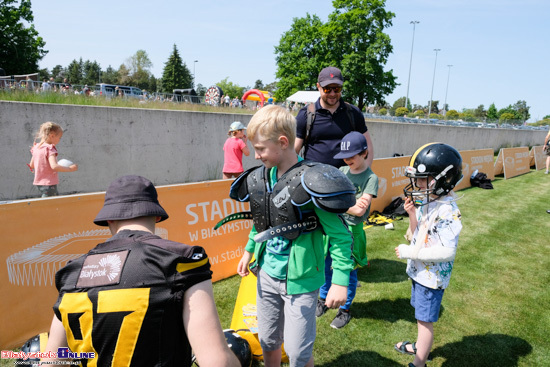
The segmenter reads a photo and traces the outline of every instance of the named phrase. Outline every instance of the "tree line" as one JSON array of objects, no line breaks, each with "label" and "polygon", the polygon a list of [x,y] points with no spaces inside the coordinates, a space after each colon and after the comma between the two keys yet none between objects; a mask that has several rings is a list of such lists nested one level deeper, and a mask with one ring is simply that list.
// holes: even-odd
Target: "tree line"
[{"label": "tree line", "polygon": [[[253,87],[237,85],[226,78],[215,84],[227,95],[240,99],[246,90],[253,88],[272,92],[279,101],[283,101],[297,91],[317,90],[316,84],[319,71],[326,66],[335,66],[341,69],[345,79],[343,93],[344,100],[355,104],[362,110],[374,105],[376,111],[397,115],[425,117],[430,108],[434,113],[432,118],[439,118],[443,116],[438,105],[440,101],[433,101],[431,106],[405,104],[406,97],[399,98],[392,106],[384,99],[398,86],[392,70],[385,72],[384,67],[393,49],[390,38],[383,30],[391,26],[395,14],[385,9],[385,0],[332,0],[334,9],[325,23],[317,16],[308,14],[301,18],[294,18],[289,30],[282,34],[278,44],[274,47],[277,81],[266,85],[258,79]],[[173,89],[194,88],[199,95],[204,95],[207,89],[193,80],[193,76],[182,59],[175,44],[166,62],[161,77],[157,78],[150,72],[152,64],[145,50],[139,50],[116,69],[109,65],[104,71],[96,61],[73,60],[66,68],[58,64],[50,71],[45,69],[39,70],[41,79],[53,77],[59,83],[66,77],[71,83],[92,85],[102,82],[111,84],[130,85],[153,92],[172,93]],[[16,0],[1,0],[0,5],[0,64],[9,75],[37,72],[39,62],[48,51],[44,49],[45,42],[34,28],[30,0],[19,0],[19,7]],[[493,102],[486,110],[484,105],[459,111],[443,106],[447,120],[458,118],[467,121],[484,120],[517,123],[530,119],[529,106],[522,100],[498,110]]]},{"label": "tree line", "polygon": [[[438,105],[440,101],[434,100],[432,102],[430,118],[453,120],[461,120],[469,122],[477,121],[492,122],[503,124],[519,125],[530,119],[530,108],[525,100],[520,100],[515,103],[499,109],[493,103],[487,108],[482,104],[475,108],[465,108],[460,111],[449,108],[448,104],[444,106],[441,110]],[[375,107],[373,111],[383,115],[388,114],[392,116],[401,116],[427,118],[427,114],[429,110],[429,105],[423,106],[416,104],[411,104],[410,99],[405,107],[406,97],[400,97],[391,105],[387,104]],[[549,118],[546,115],[543,120]],[[542,123],[546,125],[550,123]]]}]

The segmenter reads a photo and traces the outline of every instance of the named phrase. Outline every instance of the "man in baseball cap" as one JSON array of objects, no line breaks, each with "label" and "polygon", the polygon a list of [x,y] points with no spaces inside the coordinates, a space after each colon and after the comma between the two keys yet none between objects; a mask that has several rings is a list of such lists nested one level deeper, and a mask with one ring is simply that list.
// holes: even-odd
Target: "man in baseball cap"
[{"label": "man in baseball cap", "polygon": [[344,85],[344,79],[340,68],[329,66],[322,69],[318,76],[317,87],[320,93],[320,98],[313,104],[303,107],[296,116],[297,126],[295,145],[295,149],[298,154],[304,147],[303,154],[304,159],[332,165],[336,167],[345,166],[344,160],[333,157],[340,152],[339,146],[342,139],[347,133],[355,131],[364,135],[368,144],[368,165],[371,166],[374,155],[373,146],[362,112],[357,107],[345,102],[342,97],[342,92]]},{"label": "man in baseball cap", "polygon": [[327,67],[322,69],[318,77],[318,82],[321,87],[325,87],[330,84],[333,84],[341,86],[343,85],[343,78],[340,69],[333,67]]}]

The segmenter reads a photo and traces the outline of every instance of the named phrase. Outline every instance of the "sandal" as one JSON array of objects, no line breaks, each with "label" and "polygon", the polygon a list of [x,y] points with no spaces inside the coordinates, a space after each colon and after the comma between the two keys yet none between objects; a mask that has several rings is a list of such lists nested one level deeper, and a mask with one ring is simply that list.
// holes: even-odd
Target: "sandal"
[{"label": "sandal", "polygon": [[[394,349],[402,354],[415,355],[417,350],[416,347],[416,342],[412,343],[409,341],[403,341],[399,347],[398,348],[396,343],[394,346]],[[411,353],[406,347],[407,345],[411,345],[413,351]]]},{"label": "sandal", "polygon": [[[394,346],[394,349],[399,352],[403,354],[411,355],[415,355],[417,351],[416,344],[416,342],[411,343],[410,341],[403,341],[399,347],[398,348],[396,343]],[[410,344],[411,345],[413,352],[411,352],[405,347]],[[430,352],[427,358],[427,361],[432,361],[432,356]]]}]

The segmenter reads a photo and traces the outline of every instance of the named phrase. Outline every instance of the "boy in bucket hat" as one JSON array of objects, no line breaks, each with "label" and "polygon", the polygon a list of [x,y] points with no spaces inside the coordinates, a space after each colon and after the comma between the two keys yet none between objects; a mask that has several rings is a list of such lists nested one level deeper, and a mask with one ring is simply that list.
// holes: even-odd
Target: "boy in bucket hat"
[{"label": "boy in bucket hat", "polygon": [[97,246],[86,254],[70,262],[56,273],[56,286],[59,292],[46,350],[56,352],[64,346],[95,365],[121,365],[144,366],[167,365],[191,366],[191,348],[201,366],[238,366],[239,362],[227,346],[218,317],[213,297],[209,260],[203,248],[166,240],[154,235],[156,223],[167,219],[168,215],[158,201],[156,189],[150,181],[141,176],[124,176],[113,181],[107,190],[104,205],[94,220],[96,225],[109,227],[113,237]]},{"label": "boy in bucket hat", "polygon": [[[372,171],[367,162],[368,152],[367,141],[364,135],[358,132],[351,132],[342,139],[340,146],[340,152],[333,157],[337,159],[343,159],[347,165],[339,168],[356,187],[356,204],[348,209],[343,216],[354,238],[353,255],[356,267],[350,274],[346,303],[340,307],[336,316],[331,323],[331,327],[339,329],[347,325],[351,318],[350,307],[356,293],[358,267],[367,266],[366,237],[363,227],[363,222],[369,215],[371,202],[373,198],[377,196],[378,186],[378,178]],[[317,318],[321,316],[329,309],[325,304],[325,300],[332,282],[332,260],[330,254],[330,242],[329,249],[325,262],[325,282],[320,289],[320,298],[317,302],[316,313]]]}]

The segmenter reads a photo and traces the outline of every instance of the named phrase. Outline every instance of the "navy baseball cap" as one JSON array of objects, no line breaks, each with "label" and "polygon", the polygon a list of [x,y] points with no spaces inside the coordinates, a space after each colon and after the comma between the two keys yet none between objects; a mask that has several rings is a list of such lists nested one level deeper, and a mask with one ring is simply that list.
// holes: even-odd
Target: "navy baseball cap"
[{"label": "navy baseball cap", "polygon": [[367,142],[365,136],[357,131],[353,131],[344,136],[340,144],[340,152],[333,157],[335,159],[341,159],[350,158],[362,152],[367,149]]},{"label": "navy baseball cap", "polygon": [[343,78],[340,69],[333,67],[327,67],[322,69],[318,77],[318,82],[321,87],[325,87],[330,84],[343,85]]}]

